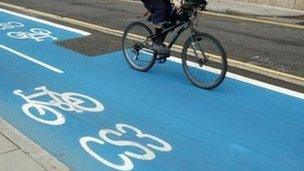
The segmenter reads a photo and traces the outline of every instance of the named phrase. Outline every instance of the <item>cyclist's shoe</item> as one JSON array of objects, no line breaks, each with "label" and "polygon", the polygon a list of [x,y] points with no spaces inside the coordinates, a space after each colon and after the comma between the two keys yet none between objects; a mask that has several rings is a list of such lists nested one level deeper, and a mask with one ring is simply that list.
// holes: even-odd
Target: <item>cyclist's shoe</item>
[{"label": "cyclist's shoe", "polygon": [[167,59],[166,58],[168,57],[158,57],[157,59],[156,57],[156,62],[159,63],[165,63]]},{"label": "cyclist's shoe", "polygon": [[157,55],[168,57],[170,56],[170,50],[169,48],[164,45],[166,44],[160,43],[154,43],[152,48],[159,54]]}]

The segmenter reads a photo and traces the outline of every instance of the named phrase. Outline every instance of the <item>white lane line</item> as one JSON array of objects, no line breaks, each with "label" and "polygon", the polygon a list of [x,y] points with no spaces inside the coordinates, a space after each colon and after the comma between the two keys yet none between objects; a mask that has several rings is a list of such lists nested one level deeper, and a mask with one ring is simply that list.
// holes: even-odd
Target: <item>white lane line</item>
[{"label": "white lane line", "polygon": [[[302,93],[277,86],[269,84],[264,82],[249,78],[236,74],[230,72],[226,72],[226,77],[239,81],[253,85],[266,89],[280,93],[294,97],[304,100],[304,94]],[[207,66],[203,68],[203,70],[214,73],[220,73],[220,70],[210,67]],[[181,64],[182,62],[183,61],[179,58],[174,56],[172,56],[167,59],[173,62]],[[196,64],[193,62],[188,62],[188,63],[191,67],[195,67],[198,68],[197,64]],[[145,51],[140,51],[143,53],[151,56],[152,54],[152,53]]]},{"label": "white lane line", "polygon": [[[284,88],[259,81],[254,79],[249,78],[236,74],[229,72],[227,72],[226,75],[229,78],[246,83],[260,87],[276,92],[277,92],[304,100],[304,94],[296,91],[290,90],[286,88]],[[171,57],[167,59],[173,62],[181,64],[182,63],[180,58],[175,57],[171,56]],[[214,72],[212,68],[205,67],[207,68],[203,69],[211,72]],[[195,67],[197,66],[193,64],[189,66]]]},{"label": "white lane line", "polygon": [[294,97],[304,100],[304,94],[296,91],[290,90],[286,88],[284,88],[277,86],[273,85],[263,82],[253,79],[238,75],[233,73],[227,72],[226,76],[233,79],[247,83],[260,87],[277,92]]},{"label": "white lane line", "polygon": [[0,48],[1,48],[16,55],[25,59],[39,65],[48,69],[52,71],[57,73],[62,74],[65,72],[57,68],[45,63],[35,59],[32,57],[26,55],[11,48],[4,45],[1,45],[0,43]]},{"label": "white lane line", "polygon": [[63,29],[68,31],[80,34],[84,36],[92,35],[91,34],[91,33],[77,29],[66,26],[60,25],[61,24],[52,23],[52,22],[40,19],[25,15],[14,12],[4,9],[0,8],[0,12],[2,12],[19,17],[33,21],[38,22],[42,24],[43,24],[59,28],[59,29]]}]

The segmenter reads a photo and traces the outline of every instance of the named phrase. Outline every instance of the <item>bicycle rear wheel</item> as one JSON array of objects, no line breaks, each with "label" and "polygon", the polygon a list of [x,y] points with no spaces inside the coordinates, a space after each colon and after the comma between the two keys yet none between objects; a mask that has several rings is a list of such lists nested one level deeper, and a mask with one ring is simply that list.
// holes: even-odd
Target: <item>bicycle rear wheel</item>
[{"label": "bicycle rear wheel", "polygon": [[220,42],[217,39],[210,35],[205,33],[197,33],[190,36],[184,45],[182,53],[182,63],[183,69],[188,79],[195,85],[201,88],[210,90],[216,87],[221,84],[225,77],[227,70],[227,58],[226,53]]},{"label": "bicycle rear wheel", "polygon": [[146,38],[153,34],[152,30],[147,26],[144,24],[140,22],[134,22],[128,26],[124,32],[122,40],[122,49],[126,60],[129,65],[130,66],[134,69],[138,71],[143,71],[141,72],[147,71],[152,67],[155,62],[155,60],[156,56],[154,52],[151,48],[153,44],[152,40],[148,40],[150,39]]}]

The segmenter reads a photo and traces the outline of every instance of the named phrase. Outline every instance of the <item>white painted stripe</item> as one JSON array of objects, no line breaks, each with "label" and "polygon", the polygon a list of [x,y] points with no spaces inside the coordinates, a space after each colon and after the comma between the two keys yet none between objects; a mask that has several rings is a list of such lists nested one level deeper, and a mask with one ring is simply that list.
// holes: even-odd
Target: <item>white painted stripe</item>
[{"label": "white painted stripe", "polygon": [[59,28],[59,29],[63,29],[68,31],[80,34],[84,36],[87,36],[92,34],[88,32],[87,32],[77,29],[66,26],[65,26],[48,21],[36,18],[22,14],[21,14],[4,9],[0,8],[0,12],[2,12],[19,17],[33,21],[41,23],[47,25]]},{"label": "white painted stripe", "polygon": [[[299,92],[294,91],[284,88],[266,83],[256,80],[239,75],[233,73],[227,72],[226,75],[227,77],[243,82],[260,87],[277,92],[291,96],[302,99],[304,100],[304,94]],[[204,67],[203,70],[214,73],[220,73],[220,70],[210,67],[206,66],[208,67]],[[181,64],[182,62],[182,60],[181,59],[177,57],[171,56],[171,57],[167,59],[173,62]],[[192,62],[189,62],[190,66],[198,68],[196,64]],[[144,51],[141,52],[148,55],[152,55],[152,53]]]},{"label": "white painted stripe", "polygon": [[256,80],[242,76],[232,73],[228,72],[227,75],[227,77],[240,81],[244,82],[257,86],[270,90],[284,94],[298,98],[304,100],[304,94],[302,93],[291,90],[277,86],[266,83]]},{"label": "white painted stripe", "polygon": [[39,65],[48,69],[52,71],[57,73],[62,74],[65,72],[57,68],[45,63],[35,59],[32,57],[26,55],[11,48],[0,44],[0,48],[1,48],[16,55],[25,59]]},{"label": "white painted stripe", "polygon": [[[226,76],[232,79],[247,83],[253,85],[260,87],[277,92],[284,94],[304,100],[304,94],[296,91],[291,90],[277,86],[266,83],[256,80],[239,75],[233,73],[227,72]],[[176,57],[171,56],[171,57],[167,59],[169,60],[177,63],[181,63],[181,59]],[[203,69],[206,70],[213,72],[212,71],[212,69],[208,67],[207,67]],[[197,65],[193,65],[194,67]]]}]

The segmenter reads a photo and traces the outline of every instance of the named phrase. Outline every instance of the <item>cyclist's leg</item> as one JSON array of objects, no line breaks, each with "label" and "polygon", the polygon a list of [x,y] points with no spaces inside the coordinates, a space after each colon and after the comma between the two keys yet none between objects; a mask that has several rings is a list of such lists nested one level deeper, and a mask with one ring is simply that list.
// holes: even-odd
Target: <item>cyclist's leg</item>
[{"label": "cyclist's leg", "polygon": [[171,6],[170,0],[152,0],[154,1],[148,0],[142,0],[145,6],[149,11],[151,14],[150,21],[154,24],[155,30],[155,36],[156,34],[154,41],[153,49],[158,52],[158,54],[162,55],[163,56],[170,56],[170,51],[163,43],[166,36],[166,34],[162,34],[163,29],[163,25],[168,22],[169,18],[168,8],[172,7]]},{"label": "cyclist's leg", "polygon": [[155,36],[156,34],[153,46],[153,49],[158,52],[159,55],[166,57],[170,56],[170,50],[169,48],[165,46],[164,41],[167,35],[167,33],[165,34],[162,33],[163,29],[164,28],[155,28]]}]

